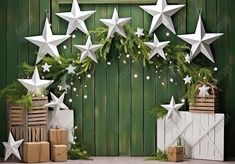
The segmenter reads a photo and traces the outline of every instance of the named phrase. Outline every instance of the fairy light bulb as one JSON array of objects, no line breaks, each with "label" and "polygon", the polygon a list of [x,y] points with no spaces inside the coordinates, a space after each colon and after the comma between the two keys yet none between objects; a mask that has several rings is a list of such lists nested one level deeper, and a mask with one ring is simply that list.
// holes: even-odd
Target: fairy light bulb
[{"label": "fairy light bulb", "polygon": [[134,78],[137,78],[139,76],[136,74],[134,74]]}]

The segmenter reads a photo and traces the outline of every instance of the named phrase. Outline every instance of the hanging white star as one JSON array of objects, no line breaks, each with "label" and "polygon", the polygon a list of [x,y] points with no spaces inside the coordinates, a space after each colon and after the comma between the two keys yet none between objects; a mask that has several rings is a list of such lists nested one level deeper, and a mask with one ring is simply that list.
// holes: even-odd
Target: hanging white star
[{"label": "hanging white star", "polygon": [[26,88],[27,88],[28,92],[36,96],[40,96],[42,95],[42,91],[47,88],[50,84],[54,82],[53,80],[41,80],[39,75],[37,67],[36,66],[33,74],[32,79],[18,79],[19,82]]},{"label": "hanging white star", "polygon": [[200,98],[201,97],[205,97],[210,95],[208,92],[210,88],[211,87],[209,87],[204,84],[203,85],[203,86],[198,88],[200,92],[199,93]]},{"label": "hanging white star", "polygon": [[149,33],[150,35],[155,30],[162,24],[166,25],[164,26],[166,27],[175,34],[175,30],[174,27],[171,17],[173,15],[178,11],[184,7],[186,5],[167,5],[167,4],[166,0],[158,0],[156,5],[149,5],[139,6],[148,13],[153,16],[153,17]]},{"label": "hanging white star", "polygon": [[184,78],[183,79],[185,82],[185,84],[191,84],[192,77],[188,77],[190,76],[188,75]]},{"label": "hanging white star", "polygon": [[179,111],[178,111],[184,104],[185,103],[175,104],[175,102],[174,97],[172,96],[170,104],[166,105],[160,105],[168,111],[166,118],[169,119],[175,114],[177,114],[179,118],[181,117]]},{"label": "hanging white star", "polygon": [[75,67],[70,64],[66,69],[68,72],[68,74],[75,74],[75,71],[73,71],[77,68]]},{"label": "hanging white star", "polygon": [[43,72],[50,72],[51,65],[48,65],[47,62],[45,64],[41,66],[43,68]]},{"label": "hanging white star", "polygon": [[145,42],[146,45],[150,48],[151,48],[151,50],[149,54],[149,59],[150,59],[156,55],[157,54],[158,54],[163,58],[166,60],[166,59],[163,49],[166,45],[170,43],[170,41],[160,42],[159,41],[155,34],[154,35],[154,42]]},{"label": "hanging white star", "polygon": [[86,25],[84,21],[88,18],[97,11],[81,11],[79,6],[77,0],[73,0],[71,11],[72,12],[56,13],[57,17],[58,16],[69,22],[66,34],[68,35],[70,34],[77,28],[83,32],[84,33],[88,35],[89,35]]},{"label": "hanging white star", "polygon": [[185,62],[189,64],[192,62],[190,61],[191,59],[189,54],[188,53],[185,57]]},{"label": "hanging white star", "polygon": [[50,128],[51,126],[57,118],[59,114],[59,110],[61,109],[68,110],[70,109],[63,103],[65,94],[64,92],[58,99],[52,92],[50,92],[52,100],[52,102],[51,100],[48,104],[44,105],[47,107],[51,107],[54,108],[53,115],[54,116],[50,124],[49,125]]},{"label": "hanging white star", "polygon": [[101,23],[102,22],[109,27],[107,38],[113,37],[114,33],[116,32],[120,34],[121,35],[126,38],[126,37],[123,27],[131,18],[119,18],[116,8],[115,8],[113,12],[112,19],[100,19]]},{"label": "hanging white star", "polygon": [[95,54],[96,50],[100,48],[101,47],[103,46],[101,44],[95,45],[92,44],[90,36],[89,36],[87,40],[85,45],[73,45],[77,48],[82,52],[81,54],[80,61],[82,61],[87,57],[91,58],[91,59],[97,63],[96,55]]},{"label": "hanging white star", "polygon": [[38,57],[37,55],[36,64],[37,64],[41,61],[46,54],[48,54],[52,57],[57,60],[59,60],[59,53],[57,47],[59,44],[63,42],[71,36],[69,35],[53,35],[52,33],[48,19],[46,18],[42,35],[40,36],[34,36],[24,38],[36,45],[39,46]]},{"label": "hanging white star", "polygon": [[5,156],[4,161],[5,161],[9,158],[11,154],[14,154],[20,161],[21,159],[18,149],[19,147],[22,143],[24,139],[18,140],[20,141],[15,141],[10,131],[9,133],[8,142],[2,142],[5,148]]},{"label": "hanging white star", "polygon": [[221,36],[224,34],[222,33],[206,33],[205,30],[201,17],[201,15],[199,15],[199,17],[195,34],[178,35],[178,37],[190,44],[192,45],[191,50],[192,54],[190,56],[191,60],[192,60],[201,52],[210,60],[214,63],[215,63],[210,46],[210,44],[214,42],[216,40]]},{"label": "hanging white star", "polygon": [[142,36],[144,36],[143,29],[141,28],[137,28],[137,31],[134,33],[140,38]]}]

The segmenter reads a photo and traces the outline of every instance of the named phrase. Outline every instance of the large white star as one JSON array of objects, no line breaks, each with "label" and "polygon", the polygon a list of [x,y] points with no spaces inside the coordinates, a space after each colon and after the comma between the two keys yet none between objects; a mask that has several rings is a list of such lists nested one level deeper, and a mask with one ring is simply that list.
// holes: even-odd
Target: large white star
[{"label": "large white star", "polygon": [[47,88],[50,84],[54,82],[53,80],[41,80],[39,75],[37,67],[36,66],[33,74],[32,79],[18,79],[19,82],[26,88],[27,88],[28,92],[35,95],[36,96],[41,96],[43,90]]},{"label": "large white star", "polygon": [[150,35],[155,30],[162,24],[166,25],[164,26],[166,27],[175,34],[175,31],[174,26],[171,17],[173,15],[179,10],[185,6],[186,5],[167,5],[167,4],[166,0],[158,0],[156,5],[148,5],[140,6],[141,8],[153,16],[153,17],[149,33]]},{"label": "large white star", "polygon": [[66,34],[68,35],[70,34],[77,28],[83,32],[84,33],[88,35],[89,35],[86,25],[84,21],[88,18],[97,11],[81,11],[79,6],[77,0],[73,0],[71,11],[72,12],[56,13],[57,17],[58,16],[69,22]]},{"label": "large white star", "polygon": [[9,158],[11,154],[14,154],[17,158],[21,160],[21,159],[18,149],[19,147],[22,143],[24,139],[18,140],[20,141],[15,141],[10,131],[9,133],[8,142],[2,142],[5,148],[5,156],[4,161],[5,161]]},{"label": "large white star", "polygon": [[214,42],[216,40],[221,36],[224,34],[222,33],[206,33],[205,30],[201,17],[201,15],[199,15],[199,17],[195,34],[179,35],[177,36],[193,46],[191,48],[191,53],[193,53],[190,56],[191,61],[193,59],[201,52],[210,60],[214,63],[214,58],[211,51],[210,44]]},{"label": "large white star", "polygon": [[198,88],[200,92],[199,91],[199,96],[204,97],[209,96],[208,90],[209,92],[210,87],[209,87],[204,84],[203,85],[203,86]]},{"label": "large white star", "polygon": [[50,92],[52,100],[53,101],[51,101],[47,104],[44,106],[49,107],[55,108],[54,109],[53,114],[53,118],[50,124],[49,123],[49,127],[51,127],[57,118],[59,114],[59,110],[62,109],[69,110],[69,108],[63,103],[65,94],[65,92],[58,98],[51,92]]},{"label": "large white star", "polygon": [[166,45],[170,43],[170,41],[160,42],[159,41],[155,34],[154,35],[154,42],[145,42],[146,45],[150,48],[151,48],[151,50],[149,54],[149,59],[150,59],[156,55],[157,54],[159,54],[162,58],[166,59],[163,49]]},{"label": "large white star", "polygon": [[170,104],[166,105],[160,105],[167,110],[168,110],[168,112],[166,118],[169,119],[173,116],[174,112],[175,113],[179,116],[177,117],[181,117],[179,111],[178,111],[184,104],[185,103],[175,104],[175,102],[174,97],[172,96]]},{"label": "large white star", "polygon": [[102,22],[109,27],[107,38],[113,37],[114,33],[116,32],[120,34],[121,35],[126,38],[126,37],[123,27],[131,18],[119,18],[116,8],[115,8],[113,12],[112,19],[100,19],[101,23]]},{"label": "large white star", "polygon": [[101,44],[95,45],[92,44],[90,36],[89,36],[87,40],[85,45],[73,45],[77,48],[82,52],[81,54],[80,61],[82,61],[87,57],[91,58],[91,59],[97,63],[96,55],[95,54],[96,50],[100,48],[101,47],[103,46]]},{"label": "large white star", "polygon": [[37,64],[41,61],[46,54],[48,54],[52,57],[57,60],[59,60],[59,53],[57,47],[58,45],[70,37],[70,35],[53,35],[52,33],[48,19],[46,18],[42,35],[40,36],[34,36],[24,38],[36,45],[39,46],[38,57],[37,55],[36,64]]}]

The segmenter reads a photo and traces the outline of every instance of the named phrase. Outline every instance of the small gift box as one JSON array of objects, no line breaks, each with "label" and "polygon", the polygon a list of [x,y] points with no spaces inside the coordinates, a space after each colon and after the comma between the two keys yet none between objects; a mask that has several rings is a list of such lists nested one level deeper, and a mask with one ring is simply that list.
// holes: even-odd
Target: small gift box
[{"label": "small gift box", "polygon": [[51,160],[57,162],[62,162],[67,161],[67,145],[53,145],[52,147],[51,156]]},{"label": "small gift box", "polygon": [[49,142],[24,142],[23,149],[23,161],[27,163],[33,163],[48,162],[49,160],[50,155],[49,154]]},{"label": "small gift box", "polygon": [[181,146],[169,146],[168,149],[168,161],[177,162],[183,161],[184,155],[183,151],[183,147]]},{"label": "small gift box", "polygon": [[67,129],[61,128],[59,129],[50,129],[49,132],[49,139],[52,145],[67,145],[68,143],[68,134]]}]

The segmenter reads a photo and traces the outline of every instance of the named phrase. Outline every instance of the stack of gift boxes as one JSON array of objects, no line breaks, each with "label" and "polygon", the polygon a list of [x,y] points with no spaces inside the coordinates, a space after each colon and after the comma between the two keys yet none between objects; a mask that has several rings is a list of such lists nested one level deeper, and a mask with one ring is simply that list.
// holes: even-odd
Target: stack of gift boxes
[{"label": "stack of gift boxes", "polygon": [[67,155],[68,147],[67,149],[68,141],[68,134],[67,129],[50,129],[49,132],[49,142],[44,141],[40,142],[24,142],[23,149],[23,158],[24,162],[30,163],[49,162],[51,157],[51,161],[58,162],[62,162],[67,161]]}]

